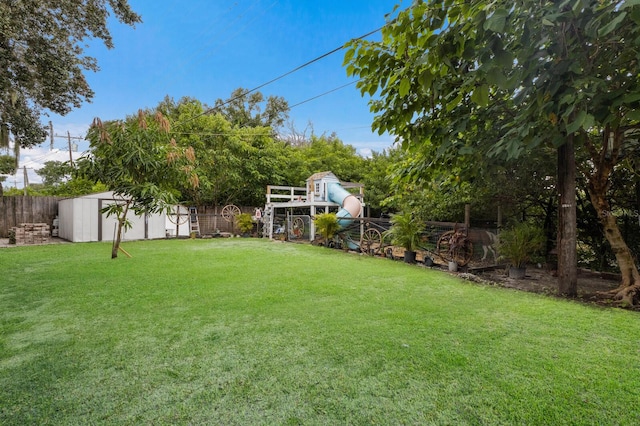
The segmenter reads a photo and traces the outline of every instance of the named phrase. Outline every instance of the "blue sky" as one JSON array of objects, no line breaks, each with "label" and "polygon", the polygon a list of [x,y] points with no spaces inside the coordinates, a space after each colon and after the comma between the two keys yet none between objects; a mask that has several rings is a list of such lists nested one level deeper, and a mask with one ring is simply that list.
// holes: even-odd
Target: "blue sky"
[{"label": "blue sky", "polygon": [[[91,41],[86,52],[97,58],[101,71],[87,74],[89,84],[95,92],[93,100],[63,117],[53,115],[43,118],[44,122],[52,121],[55,135],[83,136],[95,116],[104,120],[122,118],[142,108],[155,107],[167,94],[177,100],[188,95],[212,106],[217,98],[227,99],[235,88],[253,89],[287,72],[385,24],[385,17],[401,0],[190,0],[161,0],[155,1],[129,0],[133,9],[141,15],[143,22],[134,28],[113,21],[110,26],[116,47],[110,51],[100,43]],[[296,129],[302,131],[311,123],[316,134],[336,132],[339,138],[365,155],[371,151],[380,151],[391,146],[393,139],[390,135],[379,136],[371,131],[372,116],[368,107],[368,97],[362,97],[354,84],[291,109],[290,116]],[[343,64],[344,51],[339,51],[261,89],[262,94],[282,96],[293,105],[349,83]],[[37,148],[24,152],[22,164],[29,168],[29,182],[41,181],[34,171],[46,160],[68,160],[67,139],[55,137],[53,152],[48,142]],[[22,172],[8,179],[4,185],[22,187]],[[87,146],[86,142],[79,141],[78,157]],[[368,39],[380,39],[379,31]]]}]

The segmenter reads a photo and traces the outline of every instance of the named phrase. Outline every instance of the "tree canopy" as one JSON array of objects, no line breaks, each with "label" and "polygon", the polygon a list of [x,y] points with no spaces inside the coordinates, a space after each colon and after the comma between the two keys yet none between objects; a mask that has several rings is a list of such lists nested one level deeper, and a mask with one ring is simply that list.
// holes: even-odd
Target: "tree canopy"
[{"label": "tree canopy", "polygon": [[58,0],[54,2],[39,0],[20,1],[10,0],[0,2],[0,123],[4,124],[13,135],[17,144],[27,147],[42,143],[46,134],[39,120],[44,109],[63,115],[94,96],[84,76],[83,71],[98,71],[96,59],[84,54],[84,46],[88,39],[100,39],[109,48],[113,48],[113,41],[107,25],[111,13],[122,23],[130,25],[141,22],[141,18],[131,10],[127,0]]},{"label": "tree canopy", "polygon": [[[363,94],[379,95],[371,101],[371,110],[375,113],[374,130],[396,134],[403,147],[415,155],[404,166],[404,174],[417,181],[430,179],[436,173],[482,167],[492,167],[491,157],[514,158],[537,154],[539,148],[568,146],[571,153],[585,149],[590,160],[580,169],[586,176],[588,193],[623,274],[621,289],[617,296],[629,303],[640,296],[640,278],[631,253],[620,233],[606,194],[610,179],[630,142],[628,130],[638,126],[640,115],[640,4],[637,0],[617,1],[580,0],[550,1],[529,0],[505,1],[472,0],[464,2],[450,0],[416,1],[383,28],[382,42],[355,40],[344,56],[348,74],[360,77],[358,85]],[[565,208],[575,209],[575,201],[570,198],[560,204],[561,217]],[[570,175],[560,175],[559,187],[572,183]]]},{"label": "tree canopy", "polygon": [[188,181],[192,187],[198,187],[199,181],[193,165],[196,158],[192,147],[179,147],[176,142],[168,137],[170,129],[169,121],[159,112],[152,117],[147,116],[143,111],[139,111],[138,116],[131,116],[124,120],[111,121],[104,123],[98,119],[94,121],[89,131],[90,151],[77,161],[79,175],[95,182],[101,182],[119,198],[103,210],[109,215],[115,215],[118,220],[118,227],[111,257],[117,257],[122,231],[128,226],[127,214],[130,209],[136,214],[151,213],[170,210],[177,202],[178,188],[182,181]]},{"label": "tree canopy", "polygon": [[[265,100],[264,95],[260,92],[252,92],[243,88],[238,88],[233,91],[229,99],[225,100],[217,99],[213,111],[222,113],[232,126],[243,127],[270,127],[275,131],[284,124],[288,117],[289,109],[288,103],[284,98],[277,96],[270,96]],[[264,103],[264,107],[260,105]]]},{"label": "tree canopy", "polygon": [[[235,114],[208,107],[196,99],[184,98],[177,101],[166,97],[153,111],[163,112],[173,124],[171,135],[179,146],[192,146],[196,154],[195,166],[200,184],[197,188],[181,187],[182,201],[198,205],[224,205],[229,203],[259,206],[264,203],[264,196],[267,185],[289,185],[302,186],[310,175],[319,171],[331,170],[344,180],[360,180],[363,174],[364,163],[352,146],[346,145],[336,136],[312,136],[307,140],[293,146],[277,136],[275,130],[257,117],[242,122],[234,121]],[[253,100],[265,98],[260,92],[256,92]],[[255,107],[247,107],[246,111],[255,111]],[[233,93],[242,93],[244,89],[238,89]],[[282,110],[277,116],[282,116],[287,110]]]}]

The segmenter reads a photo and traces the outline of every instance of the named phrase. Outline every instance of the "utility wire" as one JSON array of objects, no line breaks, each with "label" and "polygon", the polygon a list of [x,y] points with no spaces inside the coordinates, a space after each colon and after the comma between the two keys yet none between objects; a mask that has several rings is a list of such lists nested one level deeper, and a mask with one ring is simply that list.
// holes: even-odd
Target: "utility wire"
[{"label": "utility wire", "polygon": [[[304,100],[295,104],[290,106],[289,109],[293,108],[329,94],[336,91],[340,90],[356,83],[361,80],[356,80],[343,85],[327,91],[320,94]],[[211,136],[215,136],[238,135],[234,132],[190,132],[170,131],[171,134],[190,135]],[[256,133],[247,136],[267,136],[272,134],[272,132],[263,133]],[[369,126],[362,126],[363,129]]]},{"label": "utility wire", "polygon": [[353,81],[320,94],[297,103],[289,107],[290,109],[306,103],[336,91],[357,83],[357,82],[361,80],[357,80]]},{"label": "utility wire", "polygon": [[[314,63],[343,49],[345,45],[344,44],[336,48],[309,61],[285,73],[262,84],[252,89],[246,91],[242,94],[213,107],[209,108],[203,112],[181,122],[176,123],[176,127],[182,125],[194,120],[199,117],[208,114],[216,109],[243,98],[247,95],[275,82],[300,70]],[[387,24],[378,28],[352,40],[360,40],[376,33],[383,29]]]},{"label": "utility wire", "polygon": [[29,159],[29,160],[24,162],[25,166],[26,165],[30,163],[38,163],[41,161],[51,157],[60,153],[64,153],[64,151],[56,148],[56,151],[49,151],[34,158]]}]

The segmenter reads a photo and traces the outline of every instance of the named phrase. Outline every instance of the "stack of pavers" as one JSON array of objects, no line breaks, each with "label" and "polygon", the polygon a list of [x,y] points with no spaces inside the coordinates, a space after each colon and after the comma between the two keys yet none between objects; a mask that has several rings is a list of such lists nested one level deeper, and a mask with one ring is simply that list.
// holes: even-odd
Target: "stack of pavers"
[{"label": "stack of pavers", "polygon": [[15,233],[16,244],[19,245],[48,243],[50,236],[50,228],[48,224],[44,223],[21,223],[19,227],[13,227],[12,229]]}]

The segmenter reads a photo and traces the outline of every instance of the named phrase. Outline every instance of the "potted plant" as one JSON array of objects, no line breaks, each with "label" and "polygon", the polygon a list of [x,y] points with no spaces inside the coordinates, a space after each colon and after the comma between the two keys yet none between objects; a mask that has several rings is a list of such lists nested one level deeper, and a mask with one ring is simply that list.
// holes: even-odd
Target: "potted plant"
[{"label": "potted plant", "polygon": [[316,215],[314,223],[318,232],[323,237],[325,245],[329,246],[328,245],[340,228],[337,217],[335,213],[323,213]]},{"label": "potted plant", "polygon": [[391,215],[391,226],[389,230],[385,232],[385,236],[391,237],[391,244],[402,247],[405,251],[403,260],[407,263],[415,263],[416,259],[416,251],[419,245],[420,235],[424,228],[423,222],[413,217],[410,211]]},{"label": "potted plant", "polygon": [[544,246],[545,242],[545,237],[543,231],[539,228],[529,223],[522,222],[509,229],[502,231],[499,236],[499,242],[498,247],[500,255],[508,260],[510,265],[509,274],[510,278],[522,279],[525,275],[527,262],[537,255]]},{"label": "potted plant", "polygon": [[237,225],[240,231],[243,236],[248,236],[252,230],[254,226],[252,216],[248,213],[242,213],[236,216]]}]

